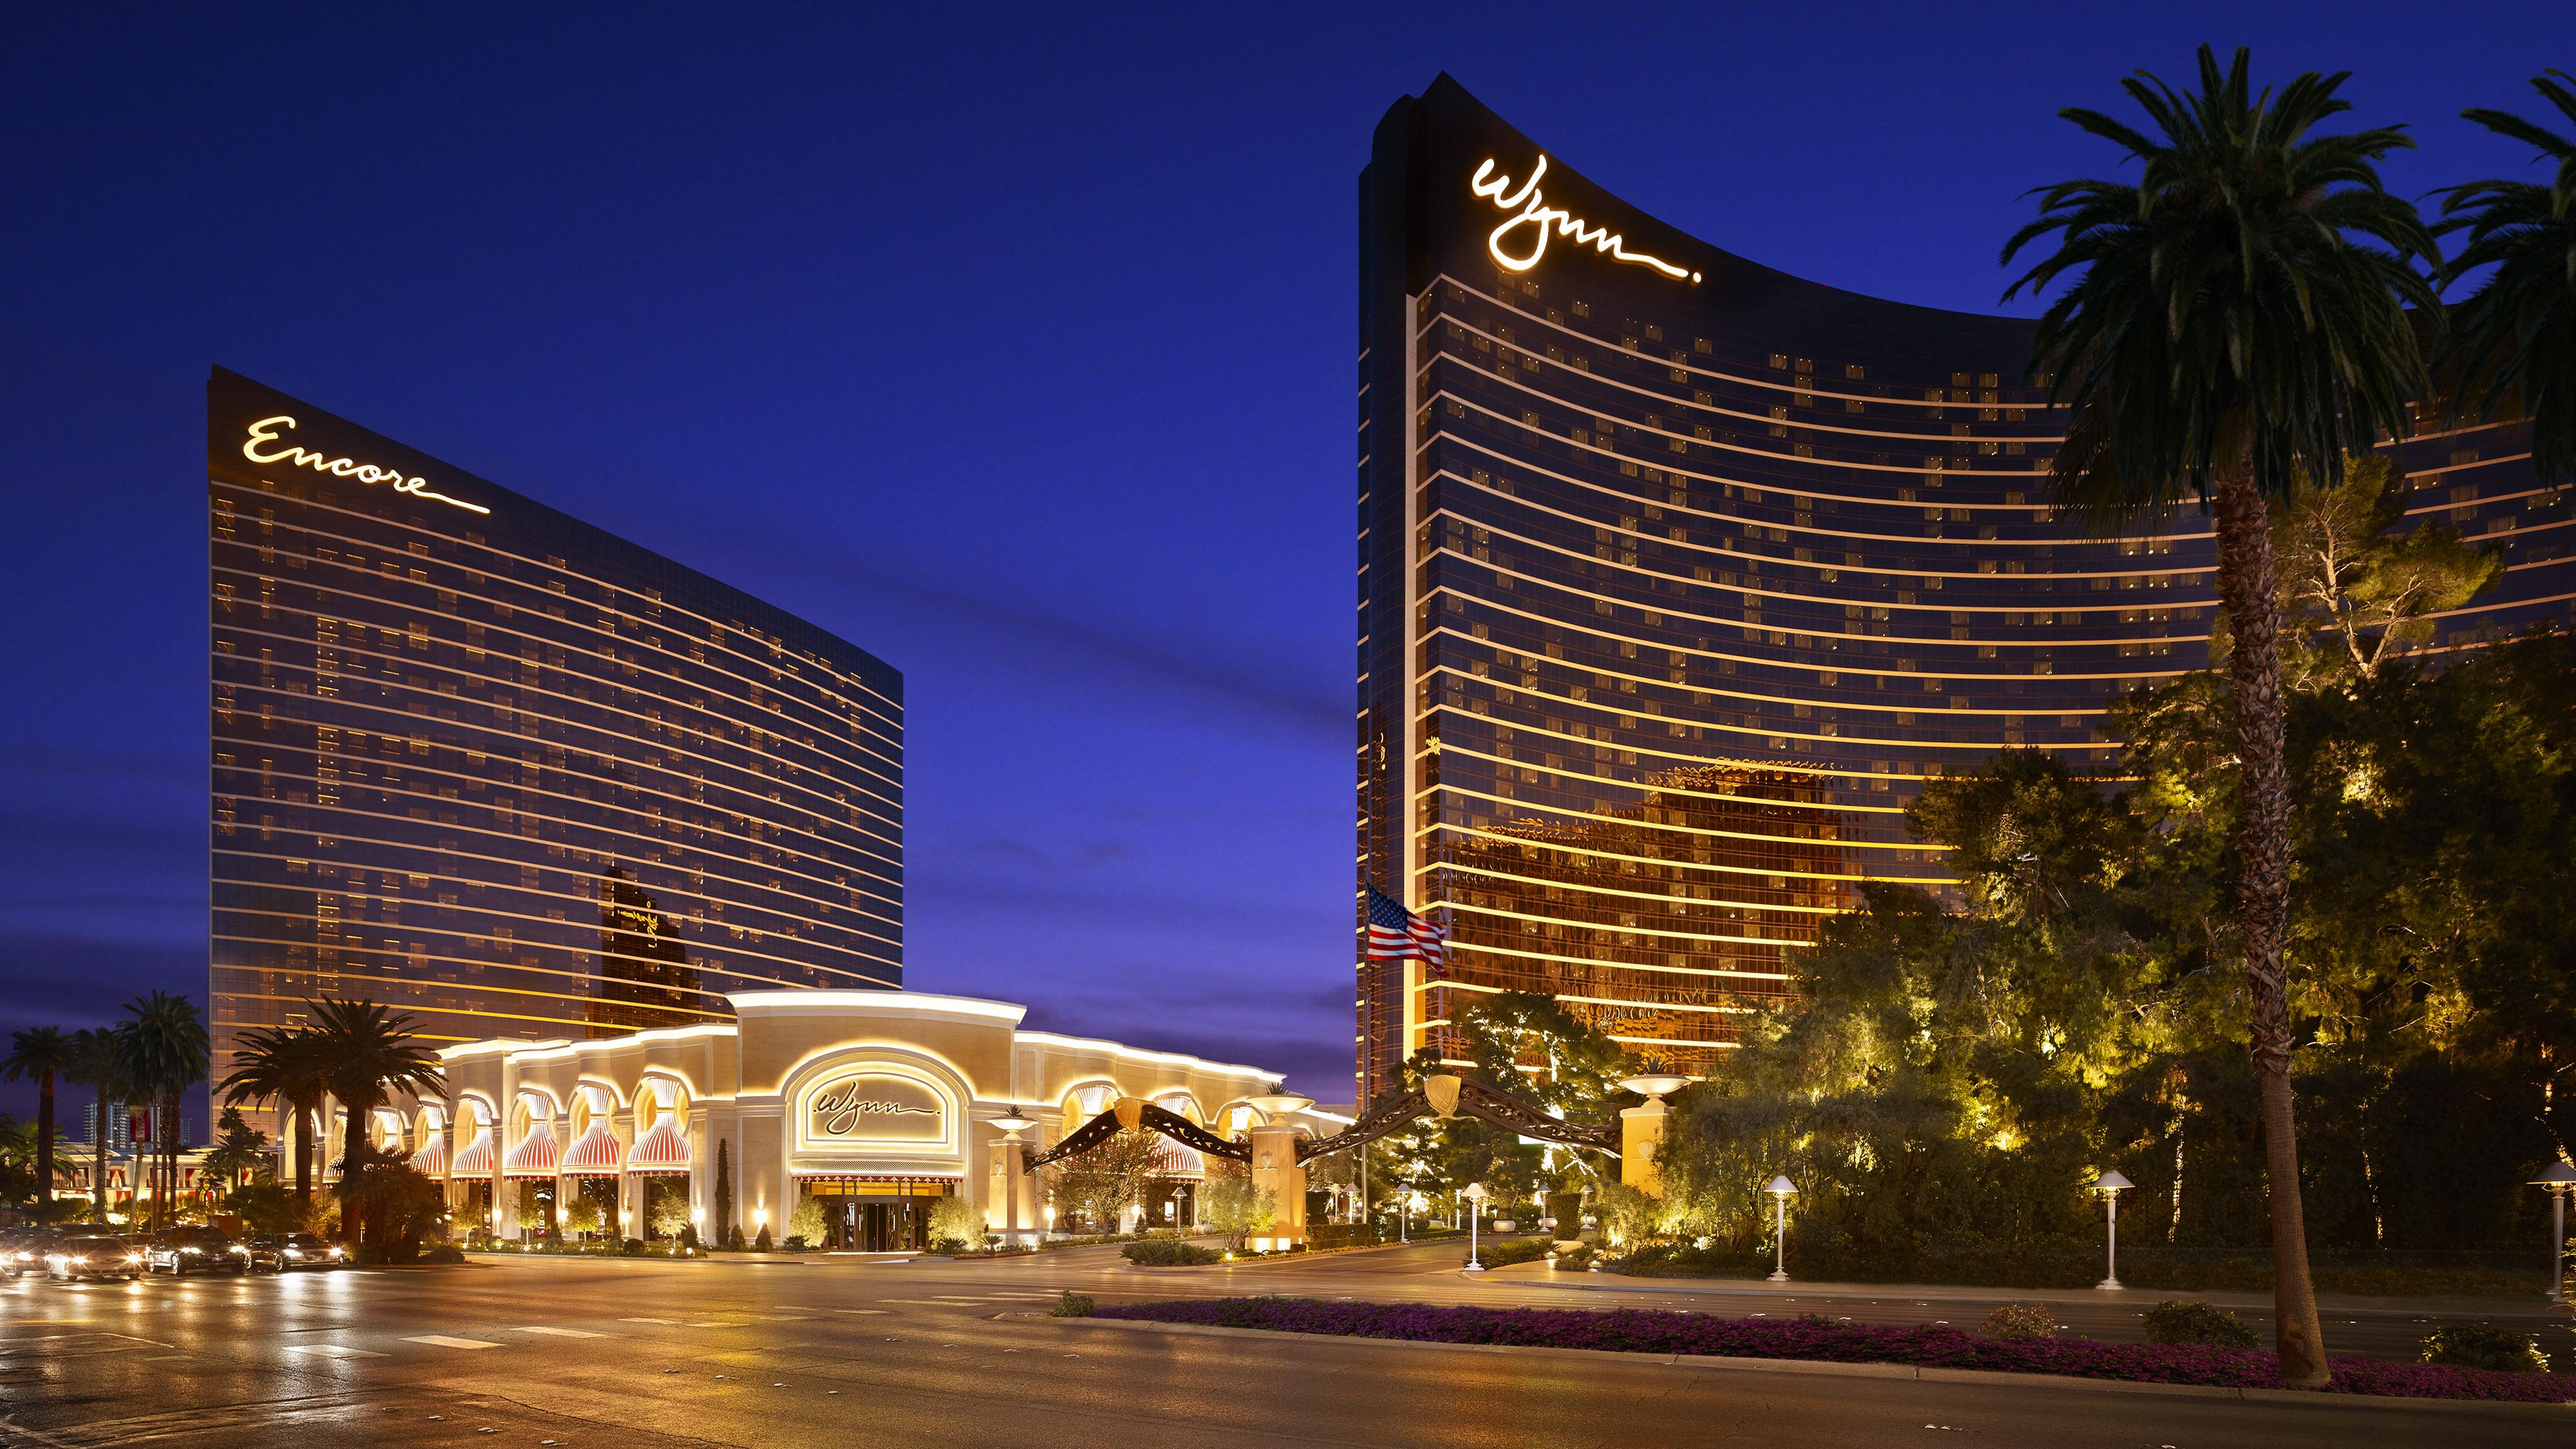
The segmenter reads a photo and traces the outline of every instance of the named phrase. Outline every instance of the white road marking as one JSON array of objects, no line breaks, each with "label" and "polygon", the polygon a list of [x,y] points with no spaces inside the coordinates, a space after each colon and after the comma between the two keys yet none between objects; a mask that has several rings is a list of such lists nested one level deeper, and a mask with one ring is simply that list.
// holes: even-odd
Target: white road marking
[{"label": "white road marking", "polygon": [[839,1309],[834,1311],[844,1314],[855,1315],[883,1315],[888,1311],[883,1309],[867,1308],[869,1309]]},{"label": "white road marking", "polygon": [[652,1317],[622,1317],[618,1321],[634,1323],[641,1323],[668,1326],[679,1326],[678,1321]]},{"label": "white road marking", "polygon": [[329,1357],[352,1358],[385,1356],[380,1353],[339,1345],[323,1343],[300,1343],[284,1345],[287,1351],[306,1353]]},{"label": "white road marking", "polygon": [[542,1326],[525,1326],[518,1331],[537,1334],[573,1338],[595,1338],[605,1336],[600,1333],[556,1327]]},{"label": "white road marking", "polygon": [[461,1338],[441,1335],[403,1336],[406,1341],[447,1348],[466,1350],[478,1350],[502,1346],[496,1342]]}]

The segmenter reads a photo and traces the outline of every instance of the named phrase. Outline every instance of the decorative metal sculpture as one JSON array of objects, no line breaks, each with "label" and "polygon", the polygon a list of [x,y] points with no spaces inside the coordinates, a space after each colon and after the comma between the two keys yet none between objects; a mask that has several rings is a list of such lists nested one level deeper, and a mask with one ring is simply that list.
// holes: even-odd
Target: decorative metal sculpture
[{"label": "decorative metal sculpture", "polygon": [[[1447,1119],[1462,1113],[1527,1136],[1620,1155],[1620,1132],[1616,1126],[1584,1126],[1567,1122],[1511,1094],[1472,1079],[1443,1074],[1426,1077],[1423,1087],[1382,1101],[1341,1132],[1327,1138],[1299,1140],[1295,1150],[1298,1164],[1363,1145],[1428,1114]],[[1225,1140],[1172,1111],[1134,1097],[1123,1098],[1046,1150],[1025,1160],[1026,1172],[1086,1152],[1125,1128],[1147,1127],[1210,1156],[1250,1163],[1248,1145]]]},{"label": "decorative metal sculpture", "polygon": [[1029,1171],[1086,1152],[1122,1130],[1143,1125],[1206,1155],[1249,1163],[1248,1146],[1223,1139],[1172,1111],[1136,1098],[1124,1098],[1063,1138],[1047,1151],[1028,1157],[1023,1170]]}]

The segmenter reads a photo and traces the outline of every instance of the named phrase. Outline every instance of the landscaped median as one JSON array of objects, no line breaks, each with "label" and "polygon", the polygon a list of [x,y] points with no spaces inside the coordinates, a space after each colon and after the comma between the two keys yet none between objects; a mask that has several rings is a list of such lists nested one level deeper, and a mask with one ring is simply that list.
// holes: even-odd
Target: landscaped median
[{"label": "landscaped median", "polygon": [[[2273,1354],[2203,1345],[2121,1344],[2065,1337],[2006,1342],[1946,1326],[1893,1327],[1815,1319],[1731,1318],[1673,1311],[1455,1307],[1256,1297],[1149,1302],[1096,1308],[1097,1318],[1424,1342],[1583,1349],[1669,1355],[1890,1364],[2246,1389],[2283,1389]],[[2576,1402],[2576,1377],[2544,1373],[2519,1373],[2336,1357],[2331,1392],[2409,1398],[2494,1400],[2547,1403]]]}]

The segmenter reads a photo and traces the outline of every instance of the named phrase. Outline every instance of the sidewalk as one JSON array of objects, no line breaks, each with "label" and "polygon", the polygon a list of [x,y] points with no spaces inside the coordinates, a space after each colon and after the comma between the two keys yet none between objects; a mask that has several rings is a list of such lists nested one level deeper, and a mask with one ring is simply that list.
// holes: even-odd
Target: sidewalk
[{"label": "sidewalk", "polygon": [[[2171,1298],[2202,1301],[2226,1308],[2268,1310],[2274,1306],[2271,1295],[2263,1293],[2127,1289],[2023,1289],[1912,1284],[1750,1280],[1626,1275],[1553,1268],[1543,1261],[1496,1268],[1478,1276],[1489,1281],[1572,1290],[1752,1298],[1849,1298],[1990,1304],[2013,1302],[2149,1307]],[[2568,1316],[2565,1306],[2551,1304],[2536,1292],[2526,1297],[2443,1297],[2397,1298],[2318,1294],[2320,1312],[2390,1314],[2431,1317],[2522,1318],[2565,1324]]]}]

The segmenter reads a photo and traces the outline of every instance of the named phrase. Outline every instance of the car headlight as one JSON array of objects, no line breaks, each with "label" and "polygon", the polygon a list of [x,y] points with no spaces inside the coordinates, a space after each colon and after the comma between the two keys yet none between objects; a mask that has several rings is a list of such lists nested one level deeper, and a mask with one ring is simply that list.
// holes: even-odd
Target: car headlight
[{"label": "car headlight", "polygon": [[130,1252],[125,1255],[125,1260],[129,1263],[138,1263],[142,1261],[141,1254]]},{"label": "car headlight", "polygon": [[286,1257],[295,1258],[299,1258],[304,1255],[302,1249],[295,1247],[288,1247],[283,1250]]},{"label": "car headlight", "polygon": [[235,1245],[228,1250],[233,1254],[247,1256],[250,1251],[246,1246]]},{"label": "car headlight", "polygon": [[342,1248],[335,1246],[329,1250],[329,1256],[336,1259],[342,1257],[345,1251]]},{"label": "car headlight", "polygon": [[182,1254],[189,1255],[200,1255],[201,1249],[195,1246],[185,1246],[179,1250]]}]

